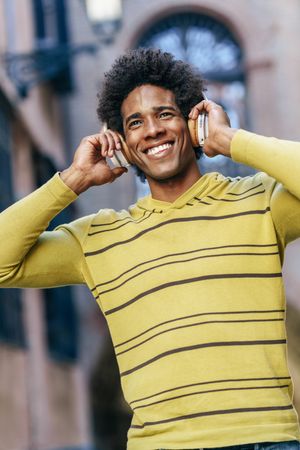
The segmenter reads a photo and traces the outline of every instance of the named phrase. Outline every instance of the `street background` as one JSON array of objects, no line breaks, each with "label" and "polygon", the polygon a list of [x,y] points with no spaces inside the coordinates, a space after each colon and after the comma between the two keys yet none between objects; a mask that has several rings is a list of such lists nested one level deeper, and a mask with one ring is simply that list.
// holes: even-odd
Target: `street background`
[{"label": "street background", "polygon": [[[82,137],[96,132],[101,128],[96,115],[97,95],[105,74],[114,60],[127,49],[141,47],[159,47],[195,65],[207,81],[207,96],[225,107],[234,126],[270,136],[300,141],[300,53],[297,46],[300,41],[300,1],[294,0],[116,0],[0,0],[0,210],[31,192],[72,161],[72,156]],[[99,308],[86,288],[81,286],[42,290],[14,290],[0,289],[0,450],[122,450],[126,448],[126,433],[130,423],[130,412],[121,394],[116,362],[106,325]],[[147,194],[147,186],[138,182],[134,173],[130,171],[113,184],[89,190],[54,220],[50,228],[106,207],[117,209],[126,208],[140,196]],[[289,362],[295,385],[295,405],[300,410],[300,240],[289,245],[284,265],[284,274],[288,306],[287,318]],[[200,162],[202,172],[217,170],[229,176],[244,176],[254,172],[221,156],[213,159],[204,158]]]}]

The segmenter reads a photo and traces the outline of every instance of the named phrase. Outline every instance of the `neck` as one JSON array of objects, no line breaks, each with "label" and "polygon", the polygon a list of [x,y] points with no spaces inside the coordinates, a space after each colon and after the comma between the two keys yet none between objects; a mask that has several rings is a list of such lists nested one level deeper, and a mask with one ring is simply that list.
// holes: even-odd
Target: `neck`
[{"label": "neck", "polygon": [[201,175],[199,168],[196,166],[194,172],[190,173],[188,177],[181,174],[171,178],[164,180],[158,180],[148,179],[150,189],[153,200],[154,199],[171,203],[173,202],[185,192],[195,183],[200,179]]}]

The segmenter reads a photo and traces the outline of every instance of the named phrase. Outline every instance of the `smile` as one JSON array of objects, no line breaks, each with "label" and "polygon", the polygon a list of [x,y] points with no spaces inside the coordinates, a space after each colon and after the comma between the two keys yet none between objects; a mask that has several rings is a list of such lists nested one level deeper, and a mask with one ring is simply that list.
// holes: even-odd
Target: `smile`
[{"label": "smile", "polygon": [[156,155],[162,153],[166,150],[173,146],[172,145],[171,143],[166,143],[158,146],[153,147],[146,150],[146,154],[151,155]]}]

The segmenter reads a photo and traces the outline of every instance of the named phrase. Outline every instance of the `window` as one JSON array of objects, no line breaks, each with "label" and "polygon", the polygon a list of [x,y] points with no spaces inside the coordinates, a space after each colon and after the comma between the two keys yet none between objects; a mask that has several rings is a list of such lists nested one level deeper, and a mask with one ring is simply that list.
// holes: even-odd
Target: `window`
[{"label": "window", "polygon": [[[49,52],[56,49],[57,52],[56,57],[52,54],[48,53],[48,65],[49,75],[48,79],[51,79],[51,84],[57,93],[69,93],[72,89],[72,82],[71,69],[69,61],[69,56],[66,47],[69,41],[67,21],[67,12],[65,0],[32,0],[35,31],[36,50],[42,52]],[[60,64],[56,65],[59,60]]]},{"label": "window", "polygon": [[223,82],[240,81],[244,81],[243,61],[243,57],[241,49],[237,41],[233,35],[224,24],[209,16],[203,14],[191,13],[187,12],[172,15],[165,18],[156,23],[147,30],[140,39],[137,46],[160,48],[174,54],[176,58],[186,61],[199,69],[206,79]]}]

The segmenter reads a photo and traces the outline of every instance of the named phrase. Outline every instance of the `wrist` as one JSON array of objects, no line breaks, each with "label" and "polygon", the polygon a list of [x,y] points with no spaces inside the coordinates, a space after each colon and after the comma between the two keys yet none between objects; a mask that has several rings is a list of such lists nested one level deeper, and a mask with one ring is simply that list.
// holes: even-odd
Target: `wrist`
[{"label": "wrist", "polygon": [[81,169],[73,166],[72,164],[70,167],[64,170],[60,173],[60,177],[65,184],[74,192],[78,195],[87,190],[90,186],[89,181],[85,178],[87,178]]},{"label": "wrist", "polygon": [[224,127],[221,129],[217,131],[215,138],[216,144],[219,154],[221,154],[224,156],[231,157],[231,143],[234,136],[238,129],[234,129],[229,127]]}]

